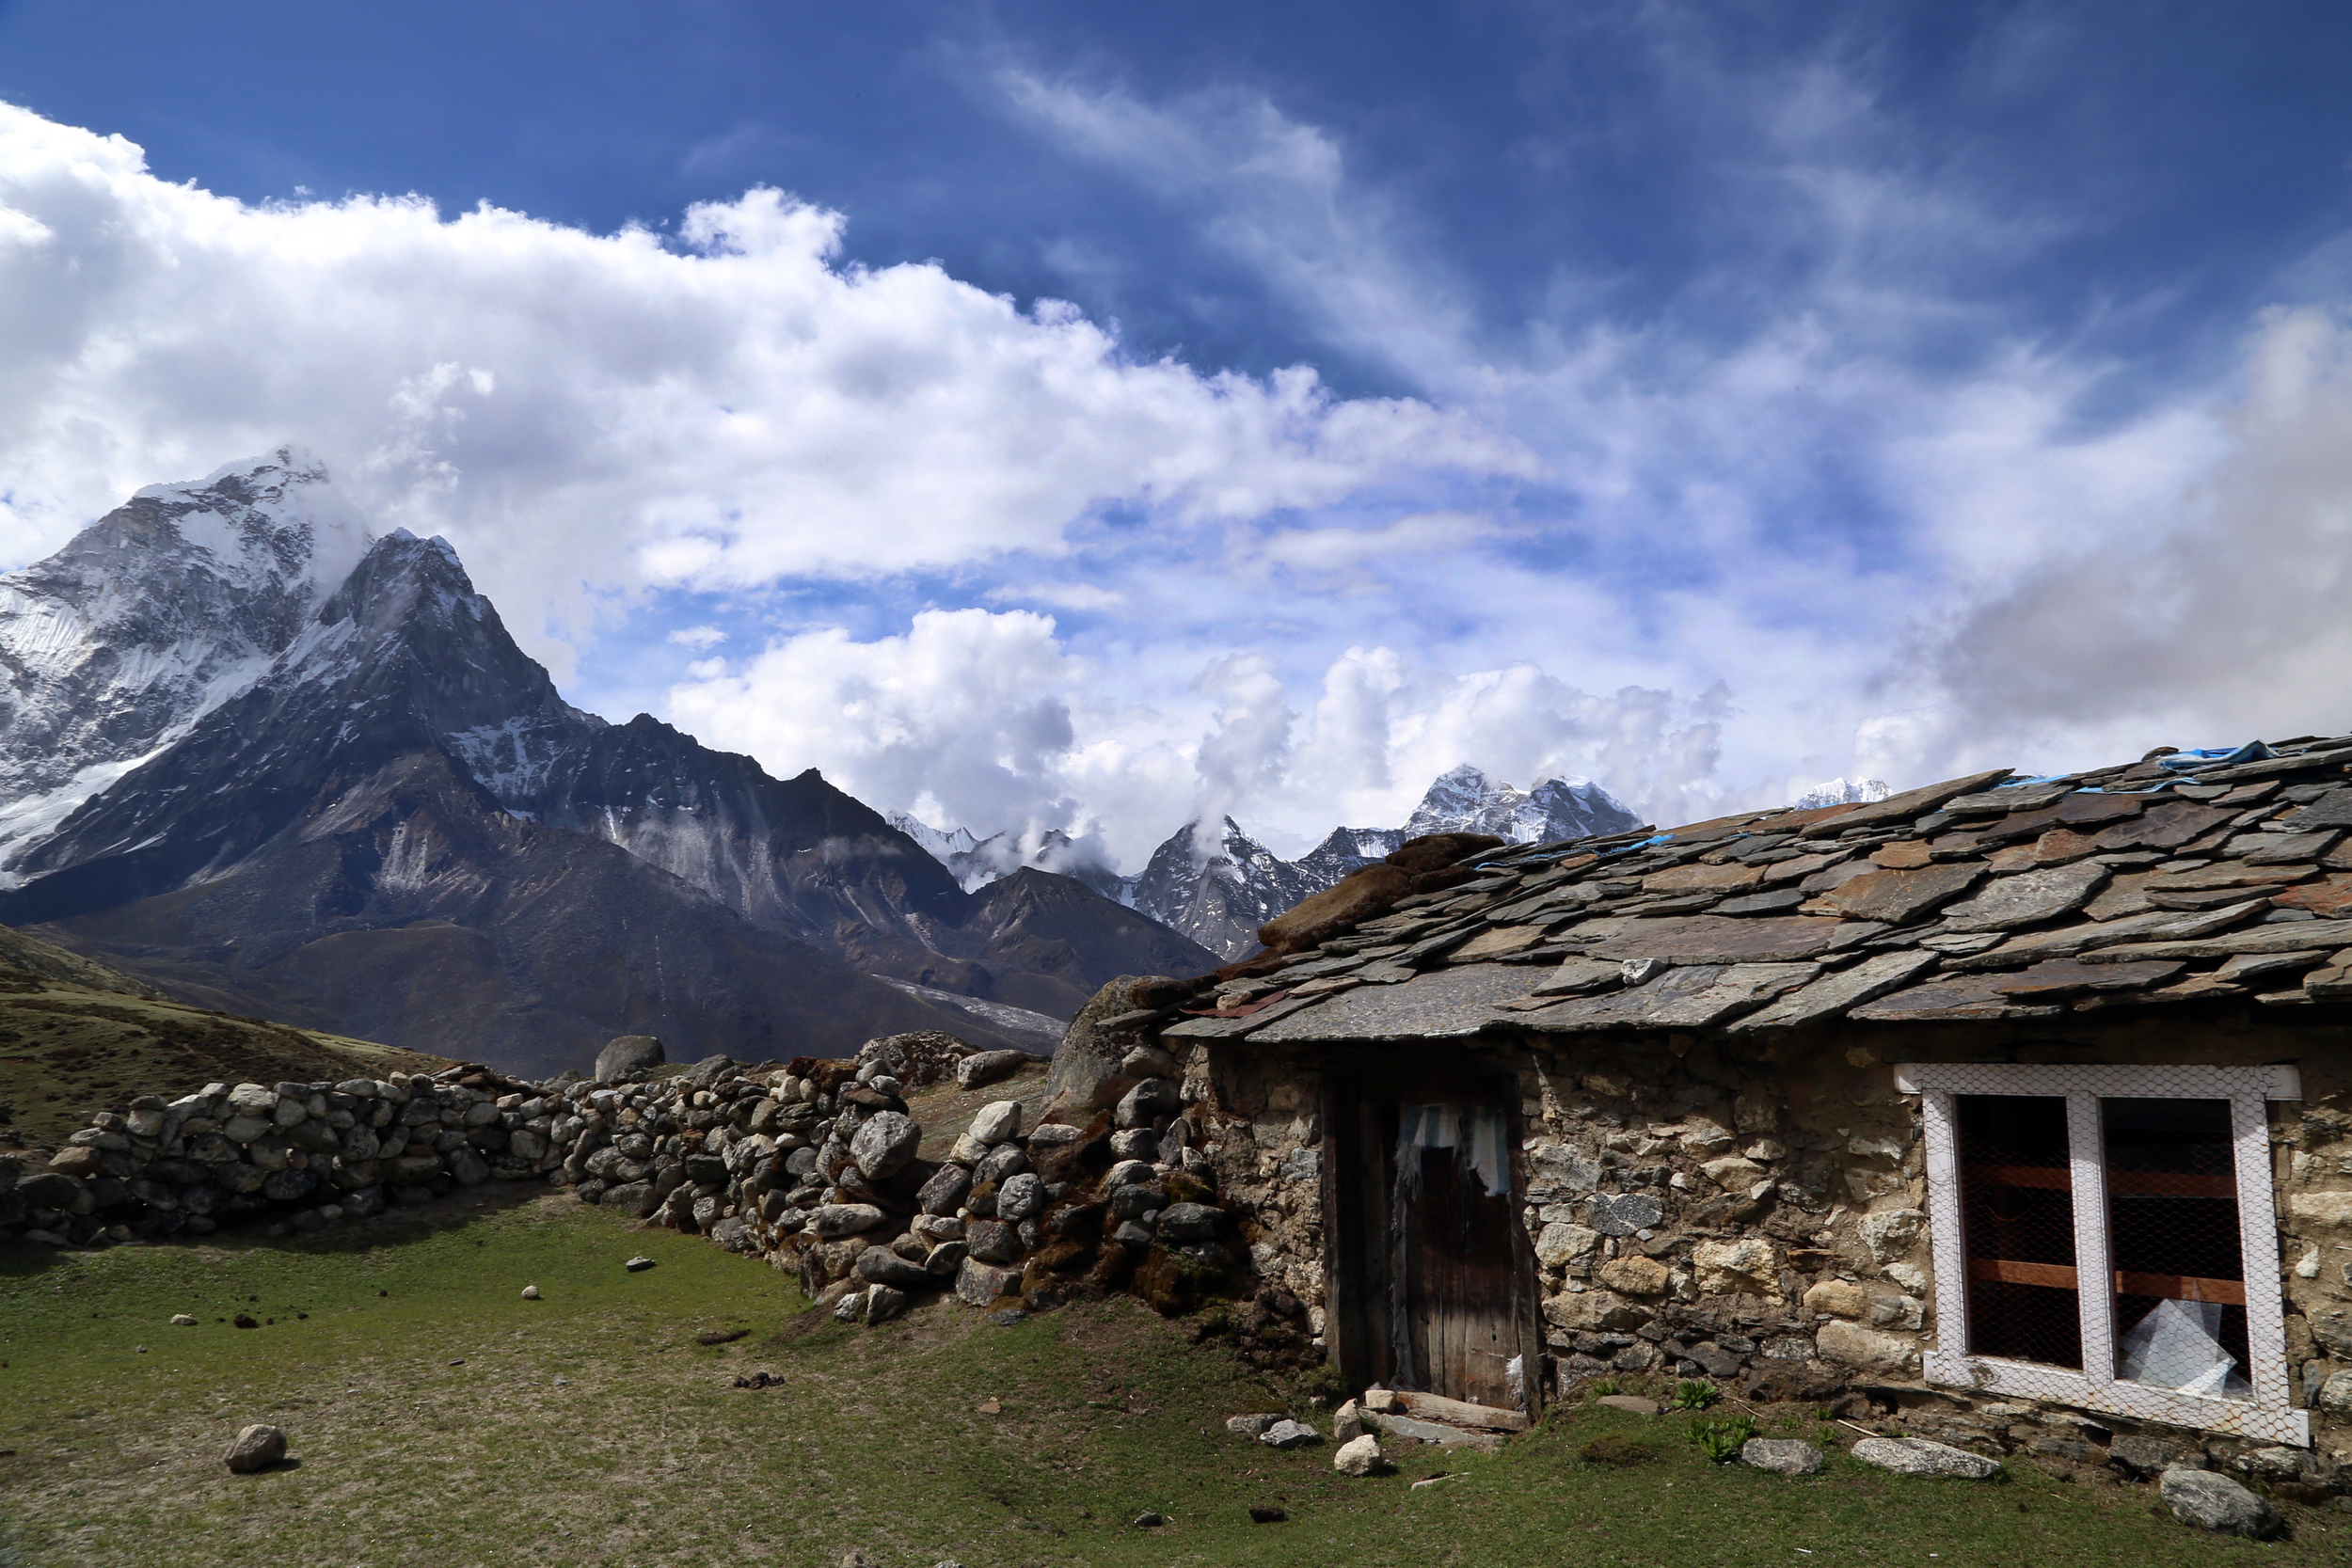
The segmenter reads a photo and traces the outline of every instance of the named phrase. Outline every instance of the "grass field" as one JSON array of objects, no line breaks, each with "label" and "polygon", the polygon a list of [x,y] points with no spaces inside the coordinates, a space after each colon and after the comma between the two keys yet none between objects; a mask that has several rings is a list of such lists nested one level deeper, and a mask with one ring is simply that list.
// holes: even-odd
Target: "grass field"
[{"label": "grass field", "polygon": [[[2297,1540],[2264,1546],[2200,1535],[2154,1514],[2149,1487],[2063,1485],[2022,1465],[2002,1483],[1918,1482],[1865,1469],[1834,1453],[1827,1474],[1799,1481],[1705,1462],[1677,1419],[1564,1411],[1496,1457],[1402,1452],[1398,1474],[1360,1481],[1334,1476],[1327,1446],[1282,1455],[1226,1434],[1226,1415],[1281,1407],[1289,1396],[1125,1299],[1081,1306],[1002,1328],[948,1303],[872,1332],[810,1315],[785,1275],[715,1247],[532,1190],[309,1243],[126,1248],[95,1255],[0,1252],[0,1563],[49,1568],[86,1564],[195,1565],[766,1564],[831,1568],[856,1547],[888,1568],[1035,1564],[1635,1564],[1686,1568],[1851,1562],[2013,1567],[2345,1561],[2352,1515],[2300,1513]],[[218,1457],[236,1429],[257,1419],[284,1426],[299,1465],[260,1476],[230,1476]],[[1662,1458],[1620,1468],[1581,1462],[1585,1442],[1612,1428],[1645,1428],[1665,1439]],[[1252,1525],[1250,1503],[1282,1506],[1286,1523]],[[740,1390],[734,1379],[763,1370],[782,1386]],[[744,1338],[704,1348],[696,1335],[740,1328]],[[660,1266],[630,1275],[620,1264],[641,1250]],[[243,1331],[222,1322],[242,1309],[266,1325]],[[1162,1529],[1131,1526],[1145,1508],[1168,1516]],[[1458,1478],[1416,1491],[1408,1483],[1440,1469]]]},{"label": "grass field", "polygon": [[0,1151],[18,1144],[53,1148],[102,1107],[120,1108],[141,1094],[184,1095],[212,1081],[269,1083],[435,1071],[449,1065],[443,1058],[205,1009],[164,999],[151,988],[19,932],[0,927]]}]

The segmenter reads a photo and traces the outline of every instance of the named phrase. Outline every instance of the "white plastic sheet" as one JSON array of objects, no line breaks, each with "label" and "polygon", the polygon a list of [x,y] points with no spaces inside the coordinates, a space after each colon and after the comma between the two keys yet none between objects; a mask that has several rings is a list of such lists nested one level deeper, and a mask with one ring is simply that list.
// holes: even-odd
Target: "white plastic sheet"
[{"label": "white plastic sheet", "polygon": [[2249,1399],[2251,1387],[2244,1378],[2233,1376],[2237,1364],[2217,1340],[2223,1308],[2220,1304],[2169,1299],[2161,1301],[2124,1335],[2119,1346],[2119,1375],[2122,1379],[2205,1397]]}]

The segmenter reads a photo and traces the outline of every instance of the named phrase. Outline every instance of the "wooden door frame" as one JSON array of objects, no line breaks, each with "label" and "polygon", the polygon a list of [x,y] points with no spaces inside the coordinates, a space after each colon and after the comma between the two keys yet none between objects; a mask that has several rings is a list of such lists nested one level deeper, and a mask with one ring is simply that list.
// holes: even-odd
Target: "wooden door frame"
[{"label": "wooden door frame", "polygon": [[1532,1419],[1542,1412],[1545,1347],[1538,1302],[1536,1261],[1521,1212],[1527,1182],[1517,1069],[1513,1064],[1464,1052],[1435,1057],[1426,1047],[1415,1050],[1320,1052],[1301,1062],[1316,1074],[1322,1132],[1323,1207],[1327,1351],[1352,1392],[1389,1376],[1391,1338],[1386,1294],[1365,1274],[1370,1249],[1365,1228],[1375,1214],[1384,1237],[1390,1196],[1385,1161],[1367,1156],[1367,1117],[1377,1107],[1411,1099],[1461,1099],[1502,1106],[1508,1128],[1512,1212],[1506,1232],[1510,1239],[1511,1313],[1518,1338],[1526,1413]]}]

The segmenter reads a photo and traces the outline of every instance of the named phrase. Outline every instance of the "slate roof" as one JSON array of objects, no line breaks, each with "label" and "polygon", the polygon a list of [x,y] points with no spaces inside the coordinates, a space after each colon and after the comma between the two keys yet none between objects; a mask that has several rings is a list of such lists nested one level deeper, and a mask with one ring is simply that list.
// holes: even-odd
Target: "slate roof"
[{"label": "slate roof", "polygon": [[2051,779],[1983,772],[1866,804],[1750,813],[1673,829],[1502,848],[1460,863],[1473,879],[1406,901],[1265,974],[1230,982],[1167,1015],[1160,1034],[1169,1038],[1248,1037],[1257,1042],[1409,1040],[1466,1037],[1503,1027],[1565,1034],[1633,1029],[1751,1034],[1845,1019],[1874,1024],[2023,1019],[2239,998],[2283,1010],[2351,995],[2352,915],[2352,736],[2302,738],[2224,752],[2185,752]]}]

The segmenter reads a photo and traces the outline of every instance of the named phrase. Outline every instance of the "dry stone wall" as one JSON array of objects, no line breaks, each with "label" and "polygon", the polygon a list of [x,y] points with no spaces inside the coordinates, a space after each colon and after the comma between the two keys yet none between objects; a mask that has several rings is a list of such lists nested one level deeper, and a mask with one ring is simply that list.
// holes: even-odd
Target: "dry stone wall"
[{"label": "dry stone wall", "polygon": [[[995,1310],[1049,1308],[1075,1296],[1131,1289],[1168,1312],[1188,1310],[1248,1279],[1248,1254],[1218,1196],[1219,1170],[1200,1149],[1169,1058],[1148,1053],[1121,1064],[1131,1085],[1115,1104],[1026,1126],[1017,1100],[985,1105],[942,1160],[926,1159],[903,1090],[949,1078],[969,1090],[1014,1072],[1027,1058],[927,1034],[870,1041],[857,1061],[801,1059],[779,1070],[750,1069],[721,1056],[674,1076],[646,1077],[653,1053],[622,1053],[612,1060],[628,1081],[522,1084],[471,1066],[397,1081],[211,1085],[181,1099],[142,1098],[127,1113],[101,1112],[40,1169],[0,1159],[0,1232],[58,1248],[156,1241],[246,1221],[277,1234],[306,1233],[494,1180],[544,1180],[645,1223],[694,1233],[796,1274],[803,1290],[844,1318],[880,1323],[932,1294]],[[1275,1291],[1242,1315],[1255,1344],[1304,1347],[1303,1306]]]}]

